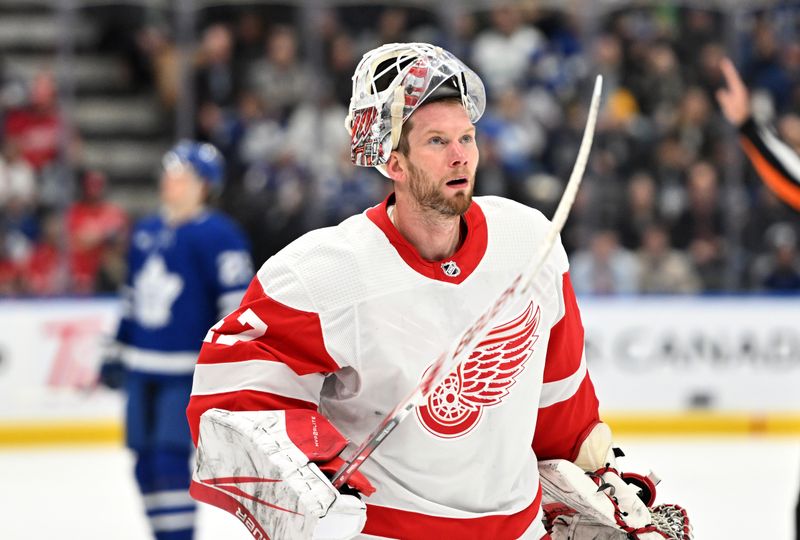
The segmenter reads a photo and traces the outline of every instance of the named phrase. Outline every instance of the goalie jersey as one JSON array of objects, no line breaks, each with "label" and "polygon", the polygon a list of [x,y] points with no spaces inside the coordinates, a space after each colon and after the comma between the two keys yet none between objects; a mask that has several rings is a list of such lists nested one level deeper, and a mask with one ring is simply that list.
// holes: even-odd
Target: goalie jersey
[{"label": "goalie jersey", "polygon": [[237,307],[253,275],[248,243],[244,235],[228,218],[217,212],[205,212],[191,220],[176,226],[169,225],[158,215],[139,221],[132,234],[128,260],[128,279],[122,291],[123,311],[116,338],[119,354],[128,369],[147,373],[173,375],[191,375],[203,337],[211,324]]},{"label": "goalie jersey", "polygon": [[[333,227],[308,233],[267,261],[253,280],[239,308],[214,326],[206,337],[195,371],[188,417],[196,444],[200,415],[211,407],[229,410],[318,409],[352,442],[342,455],[346,457],[415,386],[440,353],[499,296],[521,270],[531,264],[551,224],[540,212],[499,197],[476,197],[466,214],[467,236],[452,258],[436,262],[424,260],[393,226],[388,215],[392,195],[386,201]],[[562,245],[555,244],[528,297],[510,305],[496,317],[489,335],[373,453],[360,469],[377,489],[367,499],[367,521],[362,538],[542,538],[538,459],[575,459],[581,442],[599,420],[595,392],[586,370],[582,326],[567,270],[569,265]]]}]

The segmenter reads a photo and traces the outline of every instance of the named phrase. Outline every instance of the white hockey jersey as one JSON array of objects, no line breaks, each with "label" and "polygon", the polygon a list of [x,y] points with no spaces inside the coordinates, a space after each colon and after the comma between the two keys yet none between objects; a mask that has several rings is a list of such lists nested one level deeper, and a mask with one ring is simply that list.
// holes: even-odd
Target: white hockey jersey
[{"label": "white hockey jersey", "polygon": [[[196,442],[200,415],[207,409],[248,410],[317,408],[349,439],[359,444],[420,379],[435,358],[488,307],[532,259],[550,224],[540,212],[499,197],[477,197],[466,214],[467,236],[456,254],[443,261],[425,261],[392,225],[387,213],[392,198],[336,226],[306,234],[266,262],[252,283],[240,307],[208,332],[196,368],[188,416]],[[513,303],[497,316],[493,329],[470,356],[384,441],[360,469],[378,490],[366,500],[368,507],[364,538],[540,538],[545,534],[541,519],[537,457],[575,459],[582,440],[599,420],[595,393],[585,367],[582,325],[568,276],[567,256],[559,242],[549,255],[529,298]]]}]

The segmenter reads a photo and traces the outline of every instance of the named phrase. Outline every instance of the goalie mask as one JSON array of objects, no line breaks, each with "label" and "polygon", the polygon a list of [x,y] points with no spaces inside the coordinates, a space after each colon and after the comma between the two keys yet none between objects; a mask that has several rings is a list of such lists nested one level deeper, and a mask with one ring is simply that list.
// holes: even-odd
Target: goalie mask
[{"label": "goalie mask", "polygon": [[420,105],[431,97],[450,96],[459,96],[471,122],[475,124],[484,112],[486,99],[484,86],[477,74],[452,54],[442,48],[423,43],[395,43],[384,45],[365,54],[356,68],[353,78],[353,89],[345,126],[351,136],[351,161],[358,166],[375,166],[386,176],[385,166],[391,152],[398,144],[403,124]]}]

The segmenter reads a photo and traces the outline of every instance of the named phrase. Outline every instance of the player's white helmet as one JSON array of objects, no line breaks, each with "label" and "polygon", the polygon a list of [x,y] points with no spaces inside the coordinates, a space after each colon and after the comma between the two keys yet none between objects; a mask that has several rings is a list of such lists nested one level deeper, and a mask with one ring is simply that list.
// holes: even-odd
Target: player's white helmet
[{"label": "player's white helmet", "polygon": [[398,144],[403,124],[422,103],[435,94],[459,96],[471,121],[475,124],[484,112],[486,101],[484,86],[478,75],[452,54],[442,48],[424,43],[391,43],[369,51],[363,56],[354,73],[352,94],[345,126],[351,136],[351,161],[358,166],[375,166],[386,176],[385,166],[391,152]]}]

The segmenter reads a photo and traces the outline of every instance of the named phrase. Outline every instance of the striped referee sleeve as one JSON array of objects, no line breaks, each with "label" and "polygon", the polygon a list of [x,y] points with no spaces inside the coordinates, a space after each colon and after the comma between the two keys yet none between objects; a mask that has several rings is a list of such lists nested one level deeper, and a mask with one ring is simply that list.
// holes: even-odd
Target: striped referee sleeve
[{"label": "striped referee sleeve", "polygon": [[751,117],[739,128],[741,144],[745,153],[758,174],[766,185],[782,200],[800,212],[800,155],[777,137],[767,126],[756,123]]}]

